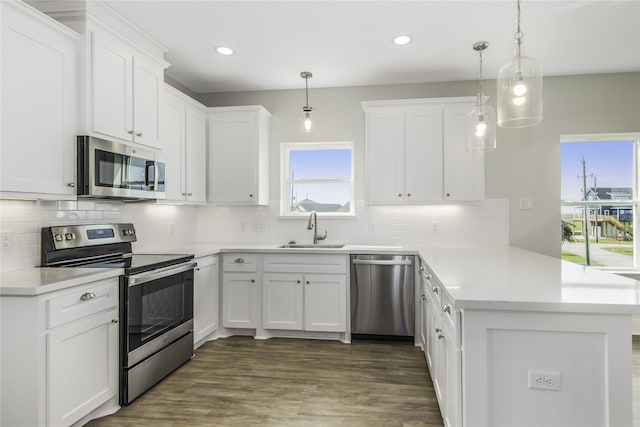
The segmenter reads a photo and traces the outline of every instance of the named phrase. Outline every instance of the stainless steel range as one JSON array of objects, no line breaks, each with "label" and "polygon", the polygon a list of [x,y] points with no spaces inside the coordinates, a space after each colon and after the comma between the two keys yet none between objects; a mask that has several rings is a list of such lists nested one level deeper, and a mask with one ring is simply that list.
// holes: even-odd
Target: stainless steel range
[{"label": "stainless steel range", "polygon": [[101,224],[46,227],[42,229],[41,265],[49,267],[104,267],[123,268],[125,273],[120,280],[120,404],[127,405],[144,392],[191,358],[193,354],[193,276],[196,263],[193,255],[177,254],[133,254],[131,243],[137,240],[134,224]]}]

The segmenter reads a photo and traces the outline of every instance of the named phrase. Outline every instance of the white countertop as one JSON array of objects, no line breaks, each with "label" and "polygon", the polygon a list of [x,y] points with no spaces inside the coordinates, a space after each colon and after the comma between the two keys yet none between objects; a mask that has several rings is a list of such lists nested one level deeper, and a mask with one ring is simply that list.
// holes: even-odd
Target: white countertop
[{"label": "white countertop", "polygon": [[23,296],[33,296],[85,284],[90,282],[119,276],[123,274],[123,269],[117,268],[64,268],[36,267],[22,270],[4,272],[0,273],[0,295]]},{"label": "white countertop", "polygon": [[458,308],[540,311],[623,313],[640,313],[640,281],[580,265],[510,246],[481,248],[477,247],[443,248],[428,247],[418,248],[419,253],[442,283]]}]

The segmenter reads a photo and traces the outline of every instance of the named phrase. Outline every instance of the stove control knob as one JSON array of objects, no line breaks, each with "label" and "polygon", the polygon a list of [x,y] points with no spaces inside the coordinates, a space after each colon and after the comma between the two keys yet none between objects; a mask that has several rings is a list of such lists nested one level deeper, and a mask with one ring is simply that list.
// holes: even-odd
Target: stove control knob
[{"label": "stove control knob", "polygon": [[65,240],[69,241],[74,239],[74,235],[71,233],[66,233],[64,237],[65,237]]},{"label": "stove control knob", "polygon": [[59,242],[63,241],[64,238],[62,234],[55,234],[56,235],[54,237],[55,241]]}]

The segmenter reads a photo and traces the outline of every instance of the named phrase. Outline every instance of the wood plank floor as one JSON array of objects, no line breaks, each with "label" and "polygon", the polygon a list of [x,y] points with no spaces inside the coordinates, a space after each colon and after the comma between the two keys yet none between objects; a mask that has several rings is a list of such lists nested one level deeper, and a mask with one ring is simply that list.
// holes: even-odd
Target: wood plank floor
[{"label": "wood plank floor", "polygon": [[93,427],[155,426],[219,426],[338,427],[342,426],[357,427],[434,427],[443,425],[433,388],[422,352],[410,342],[356,341],[350,345],[332,341],[285,339],[256,340],[248,337],[233,337],[206,343],[196,351],[196,357],[135,401],[115,414],[91,422],[87,425]]},{"label": "wood plank floor", "polygon": [[[256,340],[246,337],[234,337],[206,343],[196,351],[196,357],[127,407],[110,416],[90,422],[89,427],[120,427],[245,426],[311,427],[338,426],[430,427],[443,425],[423,354],[409,343],[360,341],[347,345],[338,342],[285,339]],[[640,426],[640,336],[633,338],[634,426]]]}]

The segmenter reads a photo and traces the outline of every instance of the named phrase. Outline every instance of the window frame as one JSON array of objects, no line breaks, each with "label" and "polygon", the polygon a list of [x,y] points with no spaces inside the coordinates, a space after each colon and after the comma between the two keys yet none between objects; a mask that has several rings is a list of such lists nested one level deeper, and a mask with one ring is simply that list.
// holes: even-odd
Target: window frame
[{"label": "window frame", "polygon": [[[280,216],[283,218],[294,218],[307,217],[311,212],[294,212],[290,211],[289,206],[291,196],[290,191],[292,183],[349,183],[350,199],[350,210],[347,212],[317,212],[317,216],[328,217],[335,217],[342,218],[355,216],[355,182],[354,160],[355,154],[353,141],[335,141],[331,142],[288,142],[280,144]],[[290,159],[292,151],[316,151],[318,150],[350,150],[351,154],[351,174],[349,178],[296,179],[290,179]]]},{"label": "window frame", "polygon": [[[560,208],[567,206],[580,207],[587,207],[591,208],[603,206],[631,206],[633,210],[633,229],[635,233],[640,223],[640,133],[613,133],[609,134],[591,134],[561,135],[560,144],[567,143],[580,143],[603,142],[626,141],[632,141],[634,146],[632,181],[632,200],[580,201],[563,200],[561,194],[560,201]],[[613,266],[585,266],[588,268],[596,268],[604,271],[617,272],[640,272],[640,240],[634,234],[633,239],[633,247],[634,251],[633,262],[633,266],[629,267]]]}]

